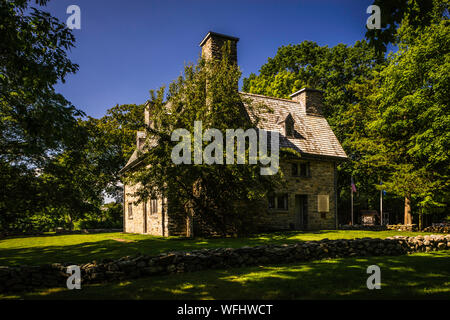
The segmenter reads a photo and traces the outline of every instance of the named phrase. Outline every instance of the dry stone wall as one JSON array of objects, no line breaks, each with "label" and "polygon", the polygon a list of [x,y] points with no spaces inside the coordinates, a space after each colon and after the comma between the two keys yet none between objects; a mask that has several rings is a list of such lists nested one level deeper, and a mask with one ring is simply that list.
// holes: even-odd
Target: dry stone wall
[{"label": "dry stone wall", "polygon": [[[450,249],[450,235],[431,235],[423,236],[419,235],[415,237],[397,236],[384,239],[372,238],[310,241],[281,245],[265,245],[253,247],[205,249],[188,252],[173,252],[152,256],[141,255],[124,257],[116,260],[109,259],[80,265],[82,284],[98,283],[158,275],[206,270],[250,266],[264,264],[280,264],[334,258],[361,256],[385,256],[400,255],[417,252],[426,252]],[[42,287],[65,287],[68,276],[66,269],[71,263],[56,264],[33,267],[0,267],[0,292],[22,291]]]},{"label": "dry stone wall", "polygon": [[431,226],[424,228],[423,232],[444,233],[450,233],[450,225],[446,225],[444,226]]}]

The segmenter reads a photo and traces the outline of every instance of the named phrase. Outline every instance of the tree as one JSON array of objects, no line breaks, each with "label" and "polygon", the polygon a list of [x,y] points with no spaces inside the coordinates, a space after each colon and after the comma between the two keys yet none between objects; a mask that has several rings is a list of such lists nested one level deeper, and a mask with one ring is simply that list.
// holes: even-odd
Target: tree
[{"label": "tree", "polygon": [[[222,235],[245,232],[252,228],[251,220],[271,183],[271,179],[260,175],[260,165],[216,164],[174,164],[171,157],[172,148],[178,143],[171,141],[171,133],[179,127],[194,133],[194,121],[201,120],[204,128],[214,128],[223,132],[227,129],[241,129],[255,128],[257,120],[251,121],[244,113],[242,99],[237,89],[240,72],[237,66],[229,61],[229,46],[228,51],[224,51],[222,60],[200,60],[197,66],[187,66],[183,76],[169,86],[167,103],[164,102],[164,87],[155,93],[151,92],[150,109],[152,125],[147,129],[149,147],[140,156],[141,165],[139,170],[130,171],[124,179],[130,183],[141,185],[136,194],[142,200],[158,196],[169,199],[171,212],[180,214],[182,218],[187,218],[188,223],[195,221],[195,232],[207,232],[202,226],[208,226]],[[246,101],[252,110],[251,101]],[[203,141],[203,148],[208,144]],[[219,145],[224,146],[218,139]]]},{"label": "tree", "polygon": [[[405,198],[404,224],[412,224],[411,202],[415,199],[420,209],[420,223],[422,213],[437,207],[448,205],[450,164],[449,158],[450,124],[450,104],[448,90],[450,86],[449,76],[450,66],[450,31],[447,18],[439,23],[417,29],[405,22],[399,29],[399,51],[390,58],[388,66],[381,71],[372,85],[364,103],[368,110],[363,121],[366,127],[365,134],[353,137],[353,147],[361,153],[363,162],[379,172],[385,182],[383,189]],[[361,108],[361,104],[349,109],[349,114]]]},{"label": "tree", "polygon": [[83,124],[89,134],[89,140],[85,152],[95,171],[95,179],[102,187],[102,191],[116,199],[119,203],[122,198],[122,189],[118,184],[120,181],[119,171],[123,168],[134,151],[136,147],[136,131],[140,130],[144,130],[144,105],[125,104],[116,106],[107,110],[106,115],[99,119],[89,117]]},{"label": "tree", "polygon": [[[55,92],[54,85],[59,81],[64,81],[66,75],[77,71],[78,66],[69,60],[66,52],[72,48],[75,40],[70,30],[62,23],[47,13],[30,6],[31,1],[21,0],[0,1],[0,145],[0,178],[3,183],[0,201],[0,226],[5,229],[16,228],[29,214],[40,209],[39,205],[44,205],[45,199],[39,199],[39,175],[43,167],[54,157],[68,147],[76,149],[83,143],[76,118],[84,114],[72,105],[61,95]],[[36,0],[36,4],[45,5],[48,0]],[[17,192],[17,186],[22,186],[21,192]]]},{"label": "tree", "polygon": [[384,55],[389,44],[397,44],[399,40],[397,32],[398,27],[402,24],[402,21],[407,20],[409,24],[412,28],[417,29],[427,26],[440,21],[444,15],[448,15],[448,0],[375,0],[372,4],[379,6],[381,11],[381,29],[368,29],[366,33],[366,38],[369,42],[377,51],[377,53]]},{"label": "tree", "polygon": [[84,144],[76,149],[67,148],[61,153],[52,158],[52,160],[43,167],[40,177],[40,197],[46,199],[46,205],[40,214],[47,215],[50,211],[56,221],[63,219],[67,221],[67,226],[73,228],[75,222],[87,217],[89,221],[81,225],[99,225],[105,212],[101,210],[105,195],[114,197],[117,202],[121,207],[122,189],[118,184],[119,180],[118,173],[125,164],[134,150],[136,130],[143,129],[144,105],[117,105],[107,111],[106,115],[99,119],[89,117],[85,120],[79,120],[80,129],[84,131],[86,140]]},{"label": "tree", "polygon": [[[76,117],[81,116],[82,112],[76,109],[61,95],[54,91],[53,86],[59,81],[63,82],[67,74],[76,72],[79,67],[67,58],[66,51],[72,47],[75,40],[70,30],[56,19],[47,13],[28,6],[28,1],[18,0],[14,1],[1,1],[0,8],[1,21],[0,46],[0,63],[1,67],[0,80],[0,132],[1,138],[0,143],[1,159],[10,163],[27,163],[31,165],[40,165],[55,151],[63,149],[65,145],[71,145],[74,140],[74,133],[77,129]],[[41,0],[35,2],[44,6],[48,1]],[[29,15],[24,12],[30,10]]]}]

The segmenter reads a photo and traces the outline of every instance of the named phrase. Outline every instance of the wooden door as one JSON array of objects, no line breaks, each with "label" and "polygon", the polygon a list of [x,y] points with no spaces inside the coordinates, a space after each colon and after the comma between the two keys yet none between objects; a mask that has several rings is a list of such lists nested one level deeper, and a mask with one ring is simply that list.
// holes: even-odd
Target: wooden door
[{"label": "wooden door", "polygon": [[295,229],[298,230],[306,230],[307,228],[307,195],[295,195]]}]

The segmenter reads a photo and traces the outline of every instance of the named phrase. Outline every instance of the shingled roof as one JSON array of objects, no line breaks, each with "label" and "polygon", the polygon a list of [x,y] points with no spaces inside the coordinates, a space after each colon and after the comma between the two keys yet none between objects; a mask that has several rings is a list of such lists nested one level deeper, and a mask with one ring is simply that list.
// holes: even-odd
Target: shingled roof
[{"label": "shingled roof", "polygon": [[[241,96],[251,100],[254,104],[263,104],[270,108],[272,112],[259,113],[260,122],[258,127],[267,131],[275,131],[280,133],[280,148],[290,148],[304,155],[327,157],[344,160],[348,157],[333,132],[326,119],[322,115],[312,114],[308,114],[305,107],[302,102],[248,93],[240,92]],[[294,137],[286,137],[284,130],[284,121],[290,114],[294,121],[294,127],[295,133]]]}]

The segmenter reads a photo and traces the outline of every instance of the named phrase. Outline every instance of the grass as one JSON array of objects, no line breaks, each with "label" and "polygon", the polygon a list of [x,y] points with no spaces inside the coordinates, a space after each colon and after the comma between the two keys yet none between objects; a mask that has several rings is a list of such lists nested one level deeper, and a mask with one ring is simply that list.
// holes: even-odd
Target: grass
[{"label": "grass", "polygon": [[[199,272],[145,278],[102,285],[90,285],[82,286],[81,290],[68,290],[63,288],[43,289],[38,291],[16,295],[0,295],[0,299],[196,299],[354,299],[450,299],[450,250],[441,252],[419,253],[406,256],[384,257],[348,258],[270,266],[251,267],[222,270],[211,270]],[[370,290],[365,286],[368,275],[365,271],[369,265],[378,265],[381,269],[381,290]]]},{"label": "grass", "polygon": [[14,237],[0,240],[0,265],[12,266],[17,265],[39,265],[48,263],[63,262],[78,264],[89,262],[95,260],[99,261],[105,258],[114,258],[141,253],[148,255],[156,255],[163,252],[172,251],[186,251],[205,248],[255,246],[265,244],[271,244],[292,243],[300,241],[327,239],[347,239],[368,237],[377,238],[383,238],[396,235],[419,235],[412,232],[384,231],[322,230],[314,232],[303,232],[299,231],[291,232],[269,233],[260,234],[245,238],[196,239],[185,239],[174,237],[169,238],[136,234],[112,233],[64,235],[49,234],[42,236]]}]

